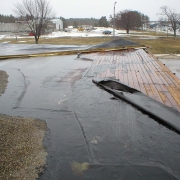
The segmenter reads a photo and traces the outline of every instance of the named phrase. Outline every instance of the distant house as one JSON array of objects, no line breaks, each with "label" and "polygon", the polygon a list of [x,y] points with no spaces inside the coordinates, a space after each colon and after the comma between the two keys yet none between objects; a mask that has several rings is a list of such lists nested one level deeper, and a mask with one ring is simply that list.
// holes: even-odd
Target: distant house
[{"label": "distant house", "polygon": [[73,29],[73,26],[67,26],[68,29]]},{"label": "distant house", "polygon": [[150,28],[153,29],[157,28],[158,27],[158,23],[154,22],[150,23]]},{"label": "distant house", "polygon": [[60,19],[51,19],[53,20],[49,20],[53,25],[53,31],[58,31],[63,29],[63,21]]},{"label": "distant house", "polygon": [[92,26],[90,25],[81,25],[81,27],[87,30],[92,28]]},{"label": "distant house", "polygon": [[16,28],[16,24],[14,23],[0,23],[0,32],[12,32],[14,30],[15,32]]}]

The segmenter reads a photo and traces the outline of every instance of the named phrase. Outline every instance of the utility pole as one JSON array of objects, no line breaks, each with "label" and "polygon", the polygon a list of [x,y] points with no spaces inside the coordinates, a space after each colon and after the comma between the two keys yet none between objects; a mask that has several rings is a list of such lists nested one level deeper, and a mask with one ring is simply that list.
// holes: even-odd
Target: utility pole
[{"label": "utility pole", "polygon": [[114,14],[113,27],[113,38],[115,38],[115,6],[117,2],[114,2]]},{"label": "utility pole", "polygon": [[168,29],[169,25],[168,22],[168,18],[167,21],[167,38],[168,36]]}]

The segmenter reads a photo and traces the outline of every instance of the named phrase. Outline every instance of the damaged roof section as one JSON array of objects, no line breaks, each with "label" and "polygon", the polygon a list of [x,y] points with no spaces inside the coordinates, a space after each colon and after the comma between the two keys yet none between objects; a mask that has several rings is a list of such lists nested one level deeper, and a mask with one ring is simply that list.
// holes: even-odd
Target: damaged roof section
[{"label": "damaged roof section", "polygon": [[169,107],[155,100],[154,100],[141,92],[137,90],[120,83],[119,81],[111,80],[106,79],[104,80],[93,79],[93,82],[115,96],[117,99],[121,99],[129,103],[137,108],[154,119],[156,121],[174,131],[175,131],[180,134],[180,113]]},{"label": "damaged roof section", "polygon": [[[171,107],[179,108],[178,100],[179,84],[179,80],[162,64],[150,54],[149,54],[142,48],[132,47],[117,49],[111,46],[111,49],[100,50],[96,49],[88,52],[79,51],[78,56],[83,59],[77,59],[75,55],[50,57],[26,58],[22,60],[1,61],[1,67],[9,76],[9,83],[4,95],[0,99],[0,104],[3,105],[0,109],[1,113],[25,117],[32,117],[38,119],[43,119],[47,121],[48,129],[45,140],[46,149],[48,154],[47,159],[47,168],[39,179],[42,180],[59,179],[64,176],[67,180],[102,179],[107,180],[111,179],[142,180],[147,179],[152,180],[156,179],[165,180],[180,179],[180,170],[178,165],[180,161],[180,137],[178,133],[180,132],[180,113]],[[104,91],[91,82],[94,77],[99,77],[103,79],[109,78],[111,81],[96,81],[97,85],[104,86]],[[66,51],[61,52],[52,52],[53,56],[65,53],[74,53],[78,51]],[[169,97],[175,100],[177,106],[172,105]],[[41,56],[52,55],[47,48],[47,54],[41,54]],[[170,107],[168,107],[166,101],[166,97],[169,101]],[[159,96],[159,102],[155,101]],[[173,89],[173,92],[167,88]],[[117,98],[115,99],[112,94]]]},{"label": "damaged roof section", "polygon": [[99,49],[104,48],[102,49],[108,48],[123,47],[131,47],[138,46],[140,45],[132,41],[123,39],[116,39],[114,40],[100,44],[90,47],[89,49]]},{"label": "damaged roof section", "polygon": [[115,79],[126,85],[138,90],[156,100],[170,107],[172,107],[180,111],[180,96],[179,92],[180,88],[180,80],[165,66],[157,59],[150,53],[146,52],[146,50],[142,48],[134,48],[118,51],[111,51],[95,53],[87,54],[83,54],[80,56],[81,58],[92,59],[94,60],[93,65],[89,69],[84,76],[89,77],[110,78]]}]

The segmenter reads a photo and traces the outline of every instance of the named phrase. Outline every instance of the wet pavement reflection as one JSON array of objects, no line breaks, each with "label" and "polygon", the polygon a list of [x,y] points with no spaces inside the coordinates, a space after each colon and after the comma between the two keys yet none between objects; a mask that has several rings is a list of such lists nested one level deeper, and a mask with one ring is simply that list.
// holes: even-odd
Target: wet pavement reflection
[{"label": "wet pavement reflection", "polygon": [[0,52],[0,56],[7,55],[27,54],[35,54],[39,53],[56,52],[65,51],[76,50],[80,50],[88,48],[88,46],[86,45],[58,45],[40,44],[14,44],[4,43],[0,43],[0,47],[1,51]]}]

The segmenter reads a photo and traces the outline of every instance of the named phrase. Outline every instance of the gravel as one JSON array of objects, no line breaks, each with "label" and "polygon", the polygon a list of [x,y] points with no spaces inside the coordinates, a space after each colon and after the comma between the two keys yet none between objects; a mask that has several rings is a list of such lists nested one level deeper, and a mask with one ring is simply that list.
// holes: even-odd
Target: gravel
[{"label": "gravel", "polygon": [[91,47],[90,49],[94,49],[107,48],[123,47],[134,46],[139,46],[138,44],[132,41],[119,38],[120,39],[116,39],[111,41],[96,45]]},{"label": "gravel", "polygon": [[5,71],[0,70],[0,97],[3,93],[4,95],[5,90],[7,86],[8,81],[8,77],[9,77]]},{"label": "gravel", "polygon": [[[37,179],[39,174],[43,171],[46,165],[46,159],[47,153],[43,145],[43,142],[47,128],[47,124],[44,121],[36,119],[21,117],[17,117],[0,114],[0,173],[0,179],[6,180],[11,179],[16,180],[23,179],[30,180]],[[4,94],[8,81],[8,74],[4,71],[0,71],[0,94]]]}]

